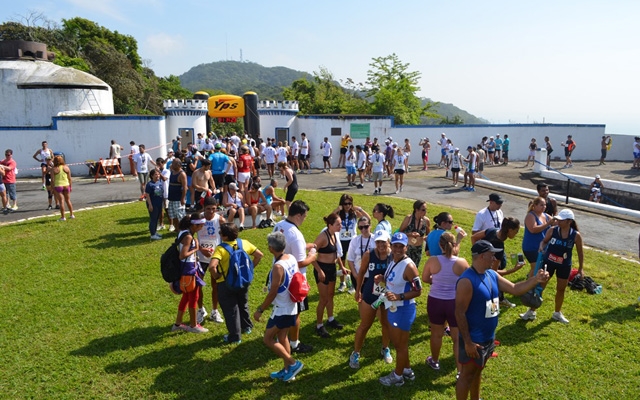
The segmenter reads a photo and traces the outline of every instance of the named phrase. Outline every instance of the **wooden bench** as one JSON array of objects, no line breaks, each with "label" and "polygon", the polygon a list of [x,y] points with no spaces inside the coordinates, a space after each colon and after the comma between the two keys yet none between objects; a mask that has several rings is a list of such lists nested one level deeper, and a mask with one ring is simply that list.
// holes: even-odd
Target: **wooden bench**
[{"label": "wooden bench", "polygon": [[97,166],[94,178],[94,184],[101,177],[106,178],[108,185],[113,177],[117,178],[120,177],[124,183],[125,179],[117,159],[105,159],[100,158],[100,159],[97,163],[96,162]]}]

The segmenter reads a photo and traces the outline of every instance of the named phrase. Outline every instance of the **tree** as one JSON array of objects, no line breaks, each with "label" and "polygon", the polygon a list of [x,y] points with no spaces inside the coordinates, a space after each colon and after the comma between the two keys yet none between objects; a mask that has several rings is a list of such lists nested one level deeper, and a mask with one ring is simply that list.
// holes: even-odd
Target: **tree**
[{"label": "tree", "polygon": [[372,97],[371,112],[377,115],[390,115],[394,117],[397,124],[414,125],[420,123],[420,117],[424,115],[437,116],[434,112],[430,111],[433,106],[431,102],[422,107],[420,98],[416,97],[416,92],[420,89],[417,85],[422,73],[415,71],[408,71],[409,64],[402,63],[395,53],[389,56],[373,58],[371,65],[372,69],[368,70],[366,84],[368,85],[367,96]]},{"label": "tree", "polygon": [[447,117],[442,118],[439,123],[441,125],[460,125],[464,124],[464,120],[463,119],[460,115],[456,115],[451,118]]}]

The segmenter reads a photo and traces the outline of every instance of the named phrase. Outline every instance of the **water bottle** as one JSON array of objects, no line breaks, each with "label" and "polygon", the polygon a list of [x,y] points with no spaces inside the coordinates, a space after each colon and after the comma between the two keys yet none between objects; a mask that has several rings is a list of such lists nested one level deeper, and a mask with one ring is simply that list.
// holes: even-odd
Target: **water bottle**
[{"label": "water bottle", "polygon": [[371,305],[371,307],[375,310],[377,310],[379,306],[383,303],[384,303],[385,297],[386,299],[385,293],[381,293],[376,301],[374,301]]},{"label": "water bottle", "polygon": [[463,234],[461,235],[466,236],[466,234],[462,228],[456,225],[454,228],[455,230],[457,235],[459,234]]},{"label": "water bottle", "polygon": [[348,274],[345,279],[346,285],[348,290],[349,290],[353,289],[353,285],[350,274],[349,276]]}]

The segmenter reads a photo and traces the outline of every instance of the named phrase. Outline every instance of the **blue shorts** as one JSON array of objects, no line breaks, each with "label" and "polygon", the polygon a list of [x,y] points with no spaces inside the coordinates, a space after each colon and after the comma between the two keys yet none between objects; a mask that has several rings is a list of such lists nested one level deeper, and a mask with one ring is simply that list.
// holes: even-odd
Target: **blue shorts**
[{"label": "blue shorts", "polygon": [[410,303],[410,304],[398,307],[394,313],[387,309],[387,317],[390,327],[398,328],[404,331],[409,331],[416,317],[416,303]]},{"label": "blue shorts", "polygon": [[354,175],[356,174],[356,170],[355,166],[347,166],[346,169],[348,175]]},{"label": "blue shorts", "polygon": [[279,329],[283,329],[292,327],[296,325],[297,315],[283,315],[275,316],[269,319],[265,328],[269,329],[275,326]]},{"label": "blue shorts", "polygon": [[467,173],[469,174],[473,174],[475,173],[475,169],[467,169]]},{"label": "blue shorts", "polygon": [[441,154],[442,156],[446,156],[447,152],[446,149],[442,148],[444,149],[441,149]]},{"label": "blue shorts", "polygon": [[634,159],[640,159],[640,152],[635,152],[633,153]]}]

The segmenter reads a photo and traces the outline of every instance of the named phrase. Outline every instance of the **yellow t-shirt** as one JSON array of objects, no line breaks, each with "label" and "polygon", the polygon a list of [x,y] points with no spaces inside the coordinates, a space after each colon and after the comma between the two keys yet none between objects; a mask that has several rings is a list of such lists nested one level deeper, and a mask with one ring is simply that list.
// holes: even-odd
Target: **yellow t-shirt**
[{"label": "yellow t-shirt", "polygon": [[[225,250],[222,246],[218,245],[215,250],[211,258],[219,260],[217,271],[223,275],[215,282],[221,283],[224,282],[227,274],[229,263],[230,254]],[[247,240],[242,240],[243,249],[247,254],[251,255],[258,249],[254,245]],[[224,242],[231,246],[234,250],[237,249],[237,240],[229,242],[224,240]]]},{"label": "yellow t-shirt", "polygon": [[345,139],[341,139],[341,148],[347,148],[349,143],[351,140],[351,138],[347,138]]}]

